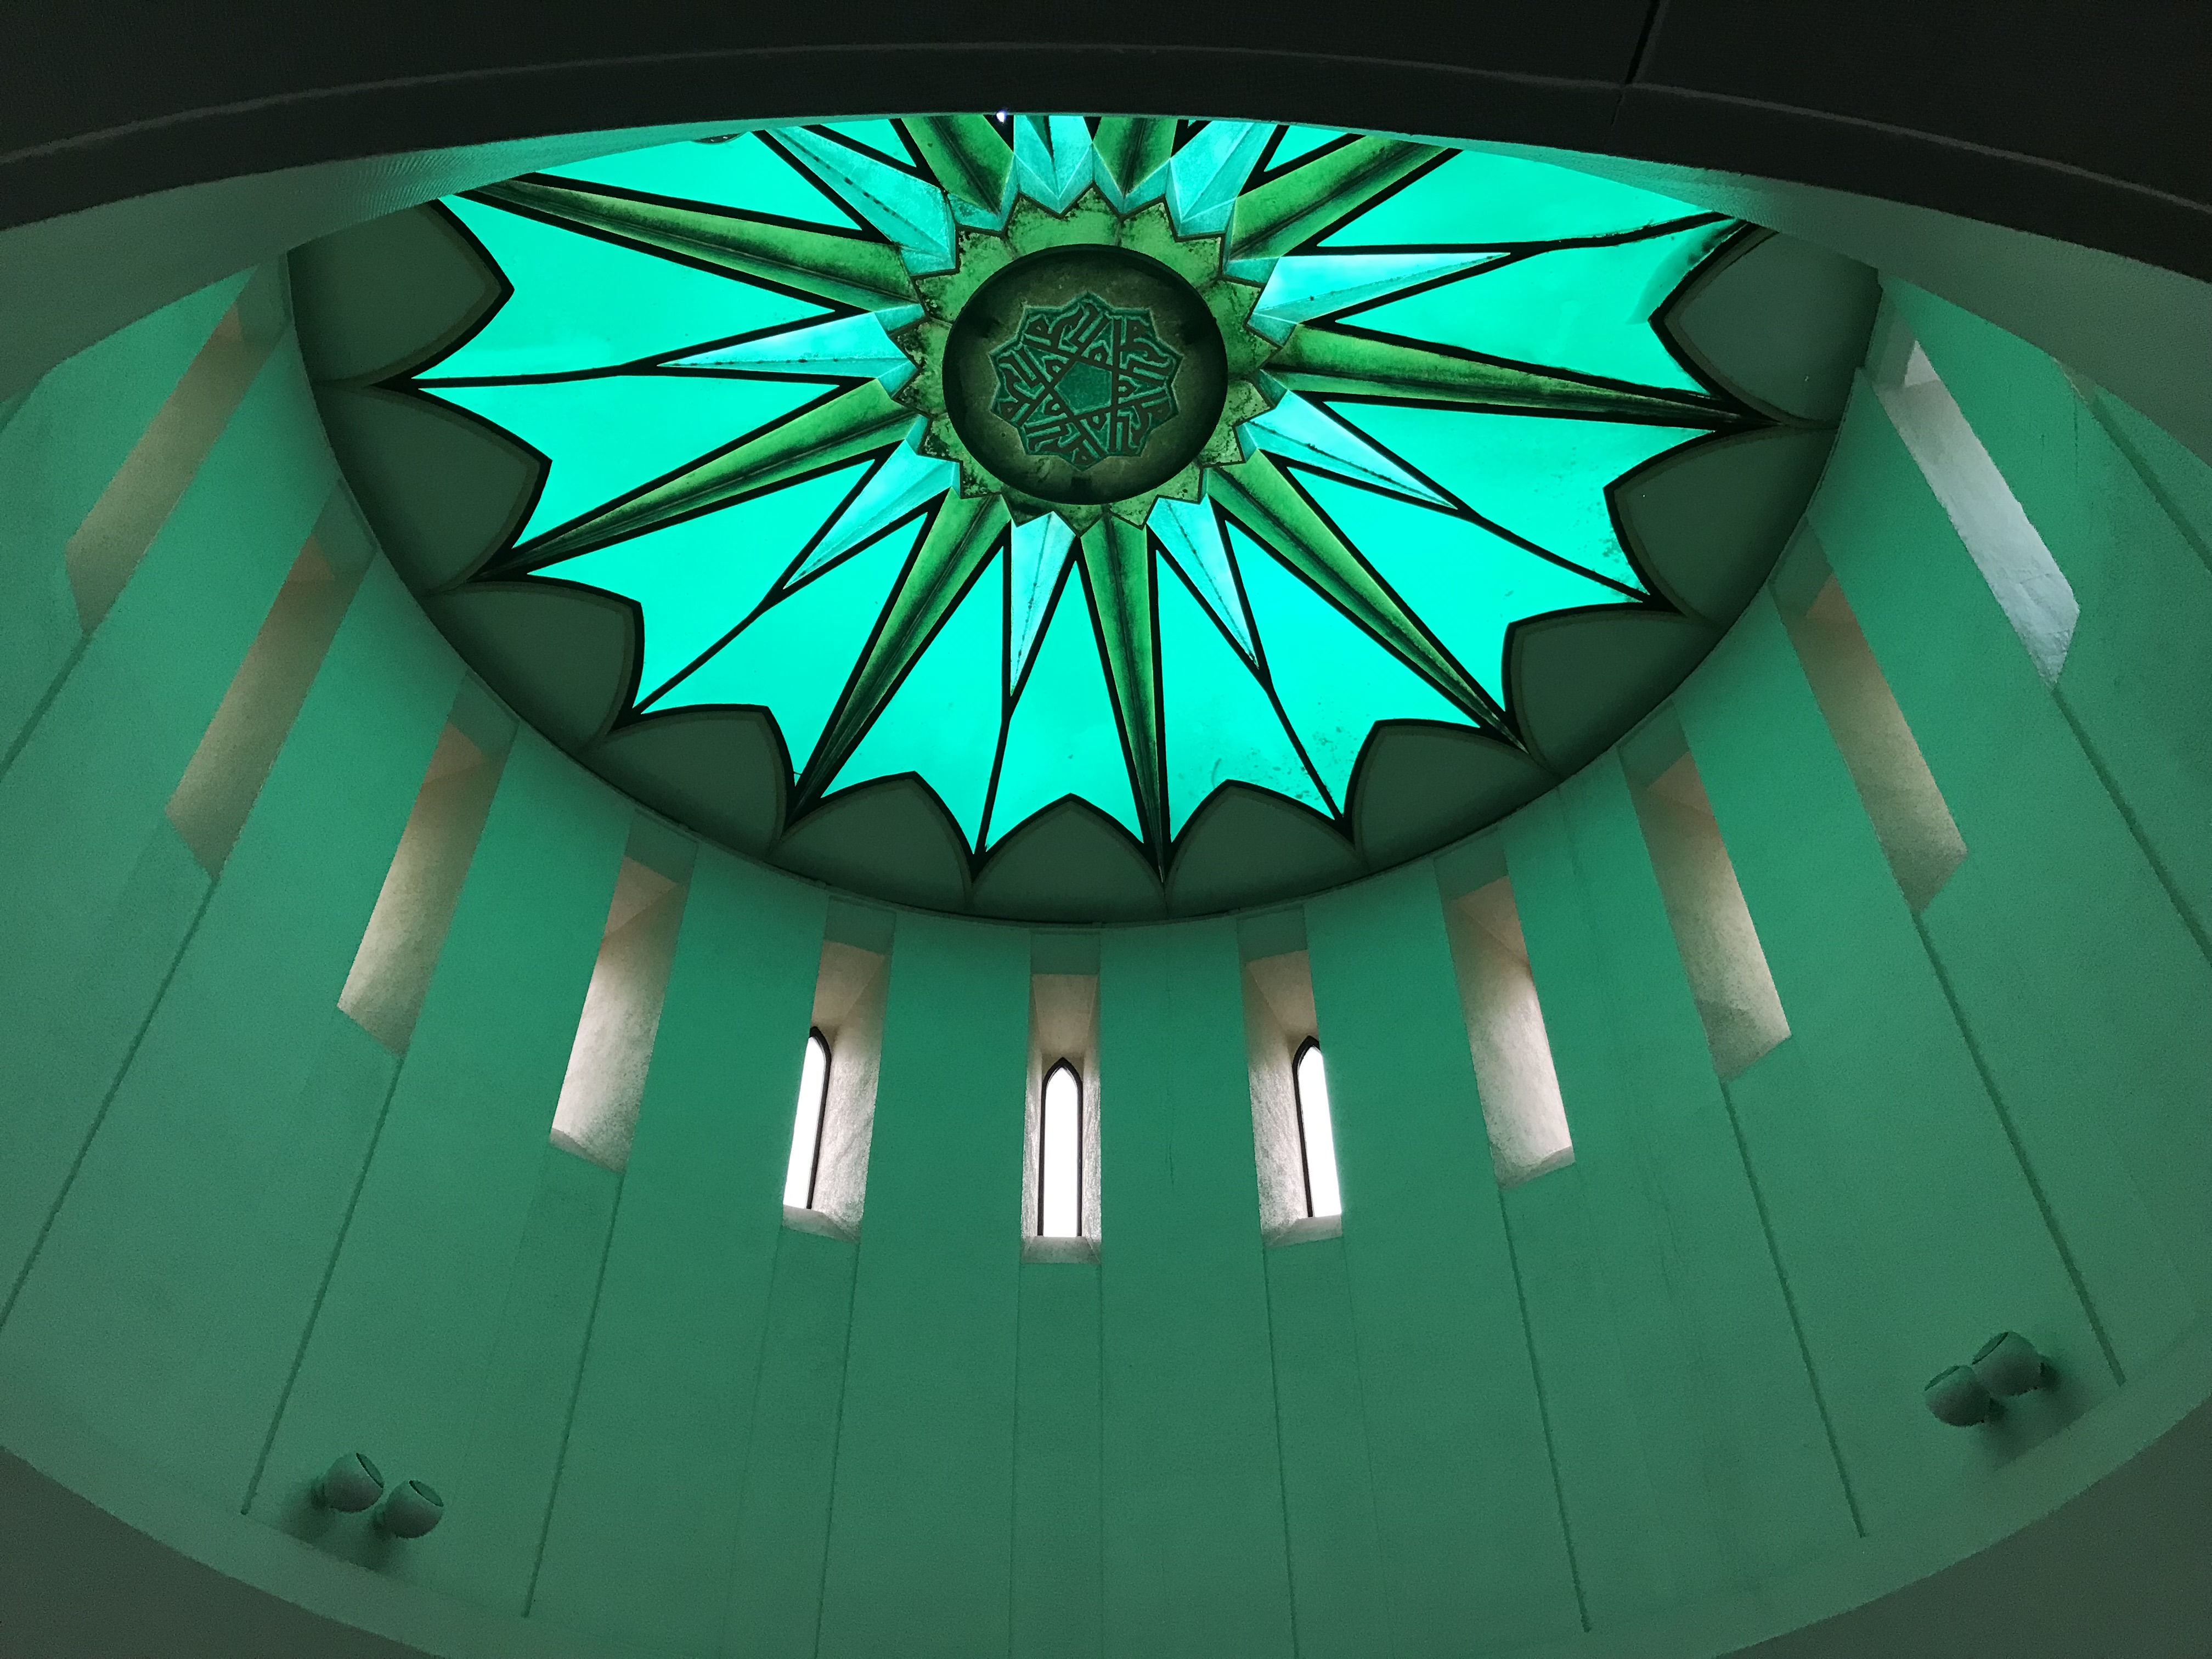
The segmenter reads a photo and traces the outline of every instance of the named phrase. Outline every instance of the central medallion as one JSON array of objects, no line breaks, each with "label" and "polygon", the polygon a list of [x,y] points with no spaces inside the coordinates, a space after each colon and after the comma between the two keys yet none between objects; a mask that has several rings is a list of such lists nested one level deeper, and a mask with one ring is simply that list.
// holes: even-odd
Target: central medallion
[{"label": "central medallion", "polygon": [[946,347],[946,414],[977,461],[1007,486],[1044,501],[1089,505],[1109,503],[1155,489],[1193,462],[1214,433],[1227,389],[1225,355],[1218,327],[1199,295],[1182,276],[1148,256],[1115,246],[1056,246],[1015,260],[983,283],[960,310]]},{"label": "central medallion", "polygon": [[998,376],[992,412],[1014,427],[1029,454],[1060,456],[1079,470],[1089,470],[1105,459],[1140,454],[1154,429],[1176,414],[1174,380],[1183,355],[1161,341],[1150,309],[1114,307],[1095,293],[1085,292],[1061,307],[1048,310],[1025,305],[1013,340],[989,354]]}]

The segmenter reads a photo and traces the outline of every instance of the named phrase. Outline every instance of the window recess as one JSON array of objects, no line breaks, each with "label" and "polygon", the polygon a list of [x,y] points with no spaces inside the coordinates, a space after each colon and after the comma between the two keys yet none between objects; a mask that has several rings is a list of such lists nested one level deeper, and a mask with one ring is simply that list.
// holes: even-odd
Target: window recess
[{"label": "window recess", "polygon": [[168,818],[206,872],[219,874],[307,696],[370,558],[368,535],[341,490],[300,552],[166,808]]},{"label": "window recess", "polygon": [[1573,1146],[1545,1022],[1510,881],[1502,872],[1446,902],[1447,923],[1479,1093],[1499,1186],[1511,1187],[1573,1162]]},{"label": "window recess", "polygon": [[514,732],[513,719],[472,682],[464,684],[436,746],[338,1000],[340,1010],[398,1054],[407,1049],[492,803]]},{"label": "window recess", "polygon": [[2064,574],[1918,342],[1895,308],[1886,304],[1877,321],[1869,375],[1876,395],[2046,685],[2055,685],[2063,667],[2079,616],[2079,603]]},{"label": "window recess", "polygon": [[[1309,957],[1302,947],[1247,958],[1243,967],[1243,991],[1254,1133],[1263,1237],[1271,1246],[1340,1235],[1342,1203],[1325,1063],[1319,1039]],[[1262,939],[1255,931],[1247,934],[1247,945],[1285,943],[1283,938]],[[1268,933],[1285,932],[1279,924]]]},{"label": "window recess", "polygon": [[[1032,974],[1023,1200],[1024,1259],[1032,1261],[1090,1261],[1097,1259],[1100,1238],[1099,1076],[1097,1066],[1098,981],[1095,971],[1039,971]],[[1092,965],[1095,941],[1066,941],[1048,935],[1038,941],[1032,963],[1057,969]]]},{"label": "window recess", "polygon": [[1787,1038],[1790,1031],[1773,979],[1694,759],[1671,719],[1663,715],[1633,742],[1628,758],[1637,811],[1668,918],[1705,1030],[1716,1073],[1725,1083]]},{"label": "window recess", "polygon": [[618,1173],[626,1167],[641,1110],[697,843],[648,819],[639,818],[634,828],[618,874],[551,1128],[553,1144]]},{"label": "window recess", "polygon": [[1962,863],[1968,850],[1906,720],[1815,538],[1802,529],[1775,586],[1775,598],[1800,662],[1901,891],[1914,911],[1923,909]]},{"label": "window recess", "polygon": [[783,1196],[783,1218],[787,1226],[844,1238],[857,1237],[862,1216],[888,986],[891,928],[888,915],[842,903],[834,908],[820,958],[810,1028],[799,1055],[799,1085]]},{"label": "window recess", "polygon": [[272,265],[258,270],[222,318],[64,549],[64,563],[83,630],[89,633],[97,627],[122,592],[213,448],[288,323],[282,270]]}]

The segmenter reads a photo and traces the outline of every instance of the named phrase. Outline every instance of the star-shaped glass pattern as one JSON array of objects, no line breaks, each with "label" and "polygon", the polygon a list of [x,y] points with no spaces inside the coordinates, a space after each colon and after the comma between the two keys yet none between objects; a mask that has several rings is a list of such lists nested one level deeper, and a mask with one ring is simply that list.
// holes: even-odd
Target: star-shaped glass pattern
[{"label": "star-shaped glass pattern", "polygon": [[[1241,781],[1345,824],[1362,751],[1383,722],[1443,722],[1517,741],[1506,669],[1515,628],[1563,610],[1662,605],[1619,535],[1607,486],[1672,449],[1760,419],[1680,354],[1654,318],[1739,226],[1676,202],[1566,169],[1369,135],[1231,121],[959,114],[775,129],[620,155],[488,187],[444,204],[506,279],[507,295],[477,329],[406,383],[500,428],[544,457],[544,478],[511,543],[481,574],[577,583],[627,599],[641,629],[629,720],[704,705],[764,708],[787,746],[792,821],[853,787],[911,773],[933,791],[979,859],[1041,811],[1073,795],[1121,824],[1158,863],[1212,793]],[[1022,260],[1074,247],[1119,249],[1170,271],[1221,339],[1221,414],[1166,481],[1072,507],[1002,479],[946,417],[947,337],[978,287]],[[1175,416],[1176,356],[1144,311],[1090,295],[1024,313],[989,399],[1032,453],[1120,467]]]},{"label": "star-shaped glass pattern", "polygon": [[1139,454],[1154,428],[1177,412],[1172,379],[1182,356],[1159,337],[1152,313],[1140,307],[1115,307],[1095,294],[1085,293],[1054,309],[1026,307],[1014,340],[990,354],[998,380],[993,410],[1014,427],[1027,452],[1060,456],[1080,469],[1109,458]]}]

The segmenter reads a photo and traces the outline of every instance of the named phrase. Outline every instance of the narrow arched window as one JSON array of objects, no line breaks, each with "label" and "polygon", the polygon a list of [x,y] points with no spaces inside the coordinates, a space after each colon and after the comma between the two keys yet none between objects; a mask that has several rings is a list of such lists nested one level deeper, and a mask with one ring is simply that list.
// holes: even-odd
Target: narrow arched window
[{"label": "narrow arched window", "polygon": [[1325,1217],[1341,1215],[1342,1206],[1327,1079],[1322,1052],[1316,1041],[1309,1037],[1296,1053],[1293,1071],[1307,1216]]},{"label": "narrow arched window", "polygon": [[815,1208],[815,1194],[820,1164],[822,1129],[830,1066],[830,1052],[827,1040],[818,1029],[810,1032],[805,1052],[783,1200],[789,1208],[810,1210]]},{"label": "narrow arched window", "polygon": [[1066,1060],[1055,1063],[1044,1082],[1038,1130],[1038,1150],[1036,1233],[1042,1238],[1072,1238],[1082,1236],[1082,1085],[1076,1071]]}]

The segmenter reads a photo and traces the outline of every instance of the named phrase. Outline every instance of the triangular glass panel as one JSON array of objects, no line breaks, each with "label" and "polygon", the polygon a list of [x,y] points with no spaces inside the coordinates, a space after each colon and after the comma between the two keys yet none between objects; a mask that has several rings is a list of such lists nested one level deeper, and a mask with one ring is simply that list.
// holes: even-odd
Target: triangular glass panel
[{"label": "triangular glass panel", "polygon": [[786,143],[881,235],[899,246],[909,268],[920,273],[950,270],[954,263],[955,229],[945,192],[910,173],[807,129],[785,129],[780,136]]},{"label": "triangular glass panel", "polygon": [[1352,486],[1308,475],[1300,480],[1342,532],[1474,678],[1501,706],[1507,701],[1503,665],[1506,632],[1514,622],[1556,610],[1627,602],[1618,590],[1538,556],[1467,520]]},{"label": "triangular glass panel", "polygon": [[1348,402],[1334,403],[1334,410],[1427,474],[1486,519],[1589,570],[1640,588],[1641,583],[1622,548],[1606,494],[1607,485],[1645,461],[1703,434],[1691,428]]},{"label": "triangular glass panel", "polygon": [[1395,459],[1305,397],[1294,393],[1284,398],[1274,408],[1244,422],[1238,431],[1248,449],[1256,448],[1293,460],[1306,462],[1359,482],[1401,491],[1442,507],[1445,501]]},{"label": "triangular glass panel", "polygon": [[732,641],[670,690],[655,706],[661,710],[701,704],[761,705],[774,714],[787,744],[794,773],[803,770],[909,556],[921,525],[917,523],[884,539],[762,612]]},{"label": "triangular glass panel", "polygon": [[1178,834],[1196,809],[1224,781],[1241,781],[1269,788],[1327,814],[1332,811],[1298,755],[1263,686],[1181,580],[1164,578],[1157,583],[1162,647],[1163,717],[1170,836]]},{"label": "triangular glass panel", "polygon": [[1382,198],[1322,240],[1322,247],[1467,246],[1498,246],[1616,234],[1678,219],[1699,211],[1690,204],[1559,166],[1472,151],[1462,153]]},{"label": "triangular glass panel", "polygon": [[1480,270],[1463,278],[1346,316],[1344,322],[1381,331],[1442,343],[1492,356],[1649,386],[1697,389],[1700,384],[1668,351],[1653,323],[1653,315],[1688,274],[1735,228],[1729,222],[1617,245],[1555,250]]},{"label": "triangular glass panel", "polygon": [[853,228],[855,221],[812,180],[796,169],[755,132],[732,137],[662,145],[544,170],[549,175],[667,198],[843,228]]},{"label": "triangular glass panel", "polygon": [[1008,562],[1010,605],[1006,664],[1008,685],[1018,684],[1074,546],[1073,532],[1057,514],[1048,514],[1025,521],[1011,531]]},{"label": "triangular glass panel", "polygon": [[540,574],[598,586],[629,598],[639,605],[644,626],[639,693],[641,703],[749,616],[856,481],[862,468],[854,465],[543,568]]},{"label": "triangular glass panel", "polygon": [[1211,504],[1162,498],[1157,501],[1148,524],[1171,560],[1206,608],[1248,658],[1255,654],[1252,629],[1232,571],[1218,514]]},{"label": "triangular glass panel", "polygon": [[1074,579],[1062,587],[1025,685],[1007,723],[1006,745],[987,836],[995,844],[1037,811],[1071,793],[1089,801],[1141,839],[1142,832],[1125,755],[1082,582]]},{"label": "triangular glass panel", "polygon": [[541,494],[518,539],[526,540],[721,447],[824,394],[821,385],[699,374],[647,374],[479,386],[432,386],[425,388],[511,432],[549,457],[550,464]]},{"label": "triangular glass panel", "polygon": [[423,374],[426,379],[544,374],[609,367],[675,352],[719,339],[827,314],[829,308],[731,276],[698,269],[463,198],[447,198],[444,203],[483,243],[515,290],[477,332]]},{"label": "triangular glass panel", "polygon": [[872,779],[914,772],[933,789],[973,846],[978,836],[996,749],[1001,696],[1002,579],[994,560],[984,568],[908,672],[830,787],[833,791]]},{"label": "triangular glass panel", "polygon": [[1346,804],[1352,773],[1373,726],[1385,720],[1423,720],[1466,723],[1466,714],[1244,535],[1232,529],[1240,568],[1267,650],[1269,672],[1285,714],[1322,781],[1340,804]]},{"label": "triangular glass panel", "polygon": [[790,578],[795,585],[836,562],[856,546],[951,488],[958,475],[954,463],[921,455],[904,444],[888,455],[851,503],[841,514]]}]

